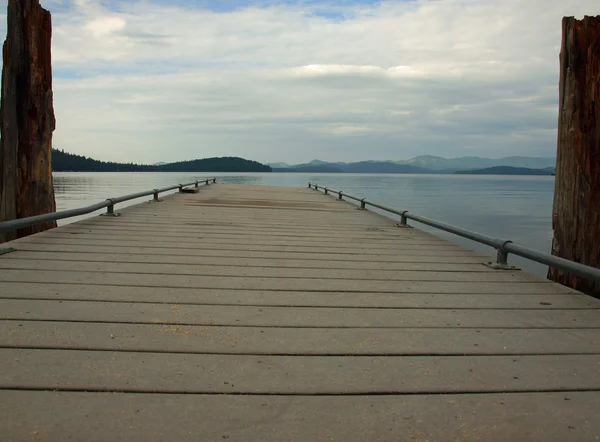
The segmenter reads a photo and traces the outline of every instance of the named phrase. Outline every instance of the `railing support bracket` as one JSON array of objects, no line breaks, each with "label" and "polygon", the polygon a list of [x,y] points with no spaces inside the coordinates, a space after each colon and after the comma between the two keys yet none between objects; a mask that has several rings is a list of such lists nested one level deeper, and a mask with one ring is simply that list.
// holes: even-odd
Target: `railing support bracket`
[{"label": "railing support bracket", "polygon": [[108,199],[107,201],[111,202],[110,203],[107,207],[107,212],[103,214],[99,215],[102,216],[107,216],[116,217],[120,216],[120,213],[115,212],[114,209],[115,199]]},{"label": "railing support bracket", "polygon": [[520,268],[507,264],[497,264],[499,263],[488,261],[490,262],[484,262],[483,264],[488,267],[497,270],[521,270]]},{"label": "railing support bracket", "polygon": [[505,241],[502,245],[497,251],[497,257],[496,262],[488,262],[484,264],[492,269],[501,270],[521,270],[516,267],[508,264],[508,253],[505,249],[506,245],[513,242],[511,241]]},{"label": "railing support bracket", "polygon": [[395,225],[397,226],[395,227],[406,228],[411,228],[411,226],[407,224],[407,218],[406,213],[407,215],[408,211],[405,211],[401,213],[401,216],[400,223]]}]

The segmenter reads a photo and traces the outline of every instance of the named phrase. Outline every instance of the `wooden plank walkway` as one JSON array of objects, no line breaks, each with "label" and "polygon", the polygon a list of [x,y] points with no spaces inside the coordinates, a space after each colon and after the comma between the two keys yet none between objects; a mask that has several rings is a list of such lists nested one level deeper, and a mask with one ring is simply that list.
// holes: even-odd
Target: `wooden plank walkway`
[{"label": "wooden plank walkway", "polygon": [[10,243],[17,251],[0,257],[0,440],[13,441],[434,441],[587,441],[600,440],[600,301],[519,271],[495,271],[480,264],[485,258],[419,230],[399,228],[391,220],[307,189],[217,184],[193,194],[181,194],[123,209],[121,217],[96,217]]}]

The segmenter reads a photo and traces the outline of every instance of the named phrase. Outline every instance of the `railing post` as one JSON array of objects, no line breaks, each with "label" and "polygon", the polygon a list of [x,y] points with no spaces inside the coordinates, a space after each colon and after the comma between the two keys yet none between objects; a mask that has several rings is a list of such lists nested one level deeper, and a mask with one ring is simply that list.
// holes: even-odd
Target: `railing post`
[{"label": "railing post", "polygon": [[183,193],[183,185],[179,184],[178,187],[179,185],[179,193]]},{"label": "railing post", "polygon": [[514,267],[509,265],[508,262],[508,253],[504,247],[508,244],[513,242],[509,240],[510,241],[505,241],[502,245],[497,251],[497,256],[496,263],[498,267],[498,268],[505,269],[514,269]]},{"label": "railing post", "polygon": [[314,189],[314,190],[318,191],[319,190],[319,186],[315,184]]},{"label": "railing post", "polygon": [[487,266],[494,269],[503,270],[518,270],[518,268],[514,266],[508,265],[508,253],[505,249],[505,246],[513,241],[505,241],[500,248],[497,249],[496,263],[490,262],[486,263]]},{"label": "railing post", "polygon": [[107,206],[107,210],[105,214],[101,214],[101,216],[111,216],[115,217],[120,215],[119,213],[115,213],[114,208],[116,201],[114,198],[110,198],[106,200],[109,202],[109,205]]},{"label": "railing post", "polygon": [[210,180],[206,179],[205,183],[208,187],[209,183],[209,181]]},{"label": "railing post", "polygon": [[213,178],[213,183],[216,183],[216,177]]},{"label": "railing post", "polygon": [[110,203],[107,207],[107,210],[106,215],[109,216],[114,216],[114,199],[109,199]]},{"label": "railing post", "polygon": [[365,204],[366,199],[364,198],[362,198],[361,201],[360,209],[362,210],[366,210],[366,202]]},{"label": "railing post", "polygon": [[324,194],[327,195],[328,195],[328,188],[324,188]]},{"label": "railing post", "polygon": [[312,188],[312,185],[309,181],[308,186],[309,189]]},{"label": "railing post", "polygon": [[507,266],[508,264],[508,253],[505,251],[501,249],[500,248],[497,252],[496,264],[499,266]]},{"label": "railing post", "polygon": [[407,220],[406,213],[408,213],[408,211],[404,211],[403,213],[402,211],[400,222],[400,226],[405,227],[407,227]]},{"label": "railing post", "polygon": [[339,201],[343,200],[343,194],[341,190],[338,194],[338,200],[341,200]]},{"label": "railing post", "polygon": [[197,188],[199,184],[199,182],[197,181],[195,181],[195,187]]},{"label": "railing post", "polygon": [[158,189],[154,189],[154,196],[153,200],[156,202],[160,202],[161,200],[159,198],[159,191]]}]

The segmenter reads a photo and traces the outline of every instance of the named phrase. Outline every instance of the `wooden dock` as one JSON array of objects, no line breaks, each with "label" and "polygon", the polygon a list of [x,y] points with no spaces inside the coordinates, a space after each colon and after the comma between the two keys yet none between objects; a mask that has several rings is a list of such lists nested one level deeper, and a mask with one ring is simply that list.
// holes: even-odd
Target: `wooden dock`
[{"label": "wooden dock", "polygon": [[308,189],[217,184],[201,189],[199,193],[180,194],[122,209],[120,217],[95,217],[7,244],[18,250],[0,257],[0,440],[5,441],[336,441],[600,441],[600,301],[519,271],[493,270],[481,264],[485,258],[414,228],[398,228],[394,221]]}]

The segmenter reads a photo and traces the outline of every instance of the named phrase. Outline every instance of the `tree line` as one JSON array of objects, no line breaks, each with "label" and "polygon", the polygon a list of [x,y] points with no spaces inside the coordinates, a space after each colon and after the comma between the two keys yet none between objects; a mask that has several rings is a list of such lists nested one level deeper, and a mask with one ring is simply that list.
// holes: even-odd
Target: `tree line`
[{"label": "tree line", "polygon": [[160,165],[148,165],[128,163],[104,162],[80,155],[68,153],[63,150],[53,149],[52,156],[52,171],[96,172],[272,172],[271,167],[258,162],[236,157],[218,157],[177,162]]}]

